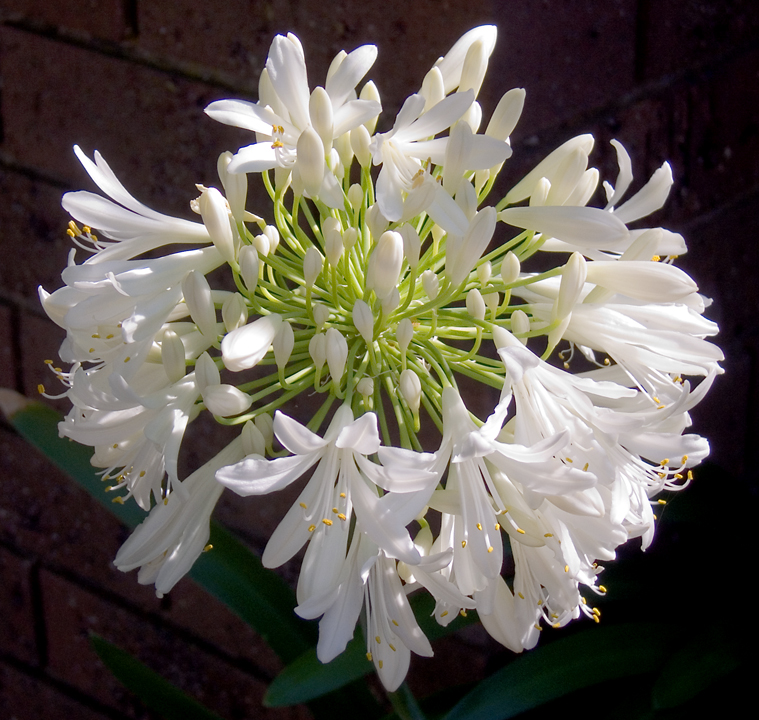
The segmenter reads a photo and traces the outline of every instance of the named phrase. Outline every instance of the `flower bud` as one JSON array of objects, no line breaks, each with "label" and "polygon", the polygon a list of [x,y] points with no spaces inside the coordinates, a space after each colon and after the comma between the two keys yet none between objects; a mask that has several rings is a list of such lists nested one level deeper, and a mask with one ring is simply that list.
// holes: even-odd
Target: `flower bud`
[{"label": "flower bud", "polygon": [[201,392],[205,391],[208,386],[220,385],[220,373],[214,361],[207,352],[203,352],[197,360],[195,366],[195,379],[197,387]]},{"label": "flower bud", "polygon": [[294,333],[291,325],[287,322],[282,322],[272,342],[272,347],[276,364],[279,369],[283,369],[287,363],[292,353],[294,346]]},{"label": "flower bud", "polygon": [[386,298],[382,300],[381,304],[383,312],[386,316],[391,314],[400,304],[400,295],[397,288],[393,288]]},{"label": "flower bud", "polygon": [[226,367],[235,372],[255,366],[267,353],[282,321],[281,317],[275,313],[260,318],[253,322],[234,330],[224,337],[221,344],[222,358]]},{"label": "flower bud", "polygon": [[[373,101],[381,105],[380,95],[374,82],[370,80],[362,87],[359,96],[360,99]],[[375,132],[378,116],[376,116],[367,121],[363,125],[370,135]]]},{"label": "flower bud", "polygon": [[304,277],[305,283],[308,288],[312,287],[321,272],[323,265],[323,258],[321,254],[316,248],[312,246],[306,252],[304,259]]},{"label": "flower bud", "polygon": [[405,354],[413,337],[413,325],[410,319],[404,318],[398,325],[396,331],[396,337],[402,353]]},{"label": "flower bud", "polygon": [[369,398],[374,394],[374,383],[371,377],[364,376],[357,384],[356,389],[362,397],[366,406],[369,402]]},{"label": "flower bud", "polygon": [[249,409],[252,404],[252,398],[247,394],[243,392],[233,385],[225,384],[218,384],[207,387],[202,393],[203,401],[209,411],[214,415],[222,417],[229,417],[237,415]]},{"label": "flower bud", "polygon": [[262,233],[257,235],[253,239],[253,245],[256,249],[260,256],[266,257],[269,253],[270,249],[270,242],[269,237]]},{"label": "flower bud", "polygon": [[348,199],[354,212],[359,210],[362,206],[364,199],[364,192],[360,184],[355,183],[350,186],[347,195]]},{"label": "flower bud", "polygon": [[345,251],[349,252],[355,244],[358,238],[358,230],[354,227],[350,227],[345,230],[342,237],[342,240]]},{"label": "flower bud", "polygon": [[370,166],[372,161],[372,154],[370,150],[371,138],[370,133],[363,124],[350,131],[350,142],[355,156],[362,168],[366,168]]},{"label": "flower bud", "polygon": [[[524,335],[530,331],[530,320],[524,311],[517,309],[512,313],[511,320],[512,333],[515,335]],[[520,337],[519,339],[522,344],[527,344],[527,337]]]},{"label": "flower bud", "polygon": [[374,320],[372,312],[368,304],[362,300],[356,300],[353,310],[353,319],[354,325],[366,343],[371,344],[373,340],[374,328]]},{"label": "flower bud", "polygon": [[273,417],[268,413],[260,413],[254,419],[255,426],[259,431],[264,439],[266,448],[271,449],[274,438],[273,427]]},{"label": "flower bud", "polygon": [[439,102],[443,100],[446,94],[442,74],[437,66],[433,66],[423,80],[420,94],[424,97],[425,101],[424,112],[428,111]]},{"label": "flower bud", "polygon": [[324,87],[316,87],[311,94],[309,101],[309,112],[312,126],[319,136],[326,151],[330,150],[332,146],[333,132],[334,127],[332,102]]},{"label": "flower bud", "polygon": [[414,415],[416,416],[419,410],[421,401],[421,383],[417,373],[408,368],[401,373],[399,382],[401,394]]},{"label": "flower bud", "polygon": [[297,142],[297,158],[296,165],[304,188],[310,197],[317,198],[324,178],[325,164],[325,150],[324,145],[318,133],[309,125],[300,135]]},{"label": "flower bud", "polygon": [[529,202],[529,207],[542,207],[546,205],[551,188],[551,183],[547,178],[543,177],[536,184],[530,197]]},{"label": "flower bud", "polygon": [[519,259],[512,251],[508,251],[501,264],[500,272],[502,280],[506,286],[509,286],[519,278],[521,267]]},{"label": "flower bud", "polygon": [[349,168],[352,163],[354,155],[350,140],[350,132],[345,132],[334,140],[334,147],[337,151],[340,162],[343,168]]},{"label": "flower bud", "polygon": [[490,261],[486,261],[477,268],[476,273],[481,286],[483,287],[487,285],[492,275],[492,265]]},{"label": "flower bud", "polygon": [[485,134],[491,137],[504,141],[508,141],[509,136],[513,131],[521,115],[525,99],[525,90],[520,88],[515,88],[504,94],[500,100],[493,113],[486,129]]},{"label": "flower bud", "polygon": [[402,237],[403,241],[403,252],[410,269],[414,269],[418,266],[421,247],[421,242],[418,234],[415,228],[410,224],[407,223],[402,226],[398,230]]},{"label": "flower bud", "polygon": [[483,299],[489,311],[493,314],[496,312],[500,303],[500,296],[498,292],[490,292],[483,295]]},{"label": "flower bud", "polygon": [[247,193],[247,174],[243,173],[228,173],[227,168],[234,155],[228,151],[221,154],[217,162],[217,170],[225,192],[226,197],[230,207],[232,215],[237,222],[243,222],[245,215],[245,208]]},{"label": "flower bud", "polygon": [[264,456],[266,451],[266,443],[263,435],[253,422],[249,420],[242,427],[241,438],[243,449],[245,456],[254,455]]},{"label": "flower bud", "polygon": [[439,279],[436,273],[431,270],[426,270],[422,275],[422,284],[425,291],[430,300],[435,300],[439,291]]},{"label": "flower bud", "polygon": [[383,300],[389,296],[392,290],[396,289],[400,273],[403,257],[403,237],[397,232],[389,231],[382,234],[369,259],[366,284],[368,288],[374,291],[378,299]]},{"label": "flower bud", "polygon": [[276,250],[279,244],[280,240],[280,235],[278,230],[276,226],[270,225],[266,225],[264,229],[263,233],[269,241],[268,253],[273,254]]},{"label": "flower bud", "polygon": [[202,188],[199,200],[199,209],[204,223],[214,245],[226,262],[233,262],[235,258],[235,247],[233,234],[229,219],[229,214],[226,201],[216,188]]},{"label": "flower bud", "polygon": [[314,303],[312,307],[312,312],[314,320],[316,324],[317,330],[321,331],[324,325],[329,320],[330,311],[328,307],[321,303]]},{"label": "flower bud", "polygon": [[334,384],[338,387],[343,374],[348,353],[347,341],[341,333],[334,328],[330,328],[326,334],[326,357],[328,368]]},{"label": "flower bud", "polygon": [[184,345],[180,336],[172,330],[167,329],[164,333],[161,345],[161,358],[165,372],[171,383],[175,383],[181,380],[185,377],[186,366],[185,361],[186,358]]},{"label": "flower bud", "polygon": [[326,335],[322,332],[313,335],[309,342],[309,353],[313,361],[317,371],[320,371],[326,361]]},{"label": "flower bud", "polygon": [[212,297],[211,289],[204,275],[193,269],[182,282],[182,290],[186,304],[193,320],[202,334],[208,339],[215,339],[217,335],[216,318],[216,313]]},{"label": "flower bud", "polygon": [[246,287],[252,296],[255,292],[257,287],[259,272],[259,257],[257,249],[251,245],[244,245],[240,250],[238,257],[240,268],[240,273]]},{"label": "flower bud", "polygon": [[248,317],[248,309],[243,297],[238,293],[234,293],[229,295],[222,305],[222,319],[228,333],[235,329],[246,324]]},{"label": "flower bud", "polygon": [[329,217],[324,220],[322,227],[325,252],[327,259],[331,266],[336,267],[340,260],[343,250],[343,242],[340,227],[340,222],[335,218]]},{"label": "flower bud", "polygon": [[376,203],[367,209],[366,219],[372,239],[375,241],[379,238],[388,226],[388,221],[382,214],[378,203]]},{"label": "flower bud", "polygon": [[466,304],[467,311],[473,319],[484,320],[486,309],[485,303],[481,294],[477,288],[474,288],[467,293]]},{"label": "flower bud", "polygon": [[476,98],[483,82],[487,68],[489,55],[483,41],[478,39],[469,47],[463,64],[461,77],[458,89],[458,92],[464,92],[467,90],[472,89]]},{"label": "flower bud", "polygon": [[574,252],[565,265],[562,274],[558,295],[552,313],[553,319],[562,320],[569,316],[580,298],[581,291],[583,290],[587,274],[587,268],[585,258],[578,252]]}]

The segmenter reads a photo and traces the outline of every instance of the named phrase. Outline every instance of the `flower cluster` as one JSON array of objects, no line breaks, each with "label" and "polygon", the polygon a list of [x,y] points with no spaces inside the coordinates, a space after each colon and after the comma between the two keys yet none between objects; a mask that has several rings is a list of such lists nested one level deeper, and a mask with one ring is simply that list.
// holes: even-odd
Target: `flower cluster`
[{"label": "flower cluster", "polygon": [[[598,582],[602,567],[629,538],[641,537],[644,550],[654,536],[656,495],[684,487],[709,448],[704,438],[686,432],[691,410],[720,372],[721,350],[706,340],[718,327],[702,316],[706,301],[673,259],[686,250],[682,236],[661,228],[628,227],[663,206],[673,181],[666,163],[630,198],[631,160],[621,143],[613,141],[620,169],[614,185],[604,181],[605,207],[589,207],[600,173],[588,165],[593,136],[576,136],[552,152],[492,206],[486,200],[512,150],[509,139],[523,108],[524,90],[507,91],[485,125],[477,98],[496,39],[495,27],[469,31],[431,68],[387,132],[375,132],[382,105],[375,84],[363,81],[378,53],[372,45],[336,55],[323,86],[310,89],[302,46],[294,35],[275,37],[259,84],[259,101],[221,100],[205,109],[211,119],[255,132],[255,143],[218,158],[219,188],[198,185],[194,222],[153,212],[127,192],[100,155],[76,155],[107,198],[88,192],[66,193],[62,204],[73,217],[68,233],[89,256],[78,265],[72,253],[61,290],[40,293],[45,311],[68,334],[59,354],[70,369],[53,368],[73,405],[59,432],[94,449],[93,462],[122,503],[130,497],[149,514],[116,556],[116,565],[165,594],[189,569],[208,543],[208,519],[225,486],[243,496],[268,494],[305,478],[300,495],[268,541],[262,562],[279,567],[305,548],[297,589],[298,615],[321,619],[318,656],[325,663],[343,651],[359,621],[380,678],[391,691],[405,678],[411,653],[433,654],[407,600],[417,588],[433,594],[439,624],[475,607],[488,633],[515,652],[534,646],[543,627],[559,627],[582,615],[599,620],[588,596],[606,592]],[[188,477],[179,478],[178,459],[185,429],[203,410],[240,431],[227,447]],[[271,199],[268,222],[246,208],[248,173],[260,175]],[[492,390],[492,414],[483,420],[469,411],[461,378]],[[288,401],[304,392],[322,401],[305,425],[285,413]],[[220,267],[228,273],[237,291],[212,289],[207,276]],[[503,579],[504,553],[513,557],[514,578]]]}]

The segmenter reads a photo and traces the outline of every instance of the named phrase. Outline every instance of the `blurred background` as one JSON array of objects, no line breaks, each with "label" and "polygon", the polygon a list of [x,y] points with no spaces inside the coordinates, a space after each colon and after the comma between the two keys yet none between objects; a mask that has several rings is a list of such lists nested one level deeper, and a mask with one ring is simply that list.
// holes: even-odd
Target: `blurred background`
[{"label": "blurred background", "polygon": [[[250,143],[248,133],[212,122],[202,111],[213,100],[230,97],[256,100],[257,80],[274,34],[292,31],[304,42],[311,86],[323,83],[329,62],[339,50],[374,42],[380,56],[369,76],[378,84],[384,108],[380,129],[388,129],[405,96],[417,90],[427,69],[467,30],[479,24],[497,24],[500,35],[480,98],[486,119],[505,90],[521,86],[528,92],[524,114],[512,137],[514,153],[501,174],[508,187],[569,136],[591,132],[597,140],[592,160],[605,179],[616,180],[616,160],[608,140],[620,139],[633,158],[634,192],[665,159],[672,165],[676,182],[667,205],[650,222],[684,234],[690,251],[678,261],[715,303],[705,313],[720,324],[726,371],[693,414],[694,431],[710,438],[712,455],[689,490],[665,507],[655,545],[643,556],[632,545],[603,578],[611,592],[603,620],[612,623],[651,618],[692,626],[694,637],[708,632],[738,637],[748,649],[755,639],[741,627],[751,621],[753,550],[757,485],[752,447],[759,428],[759,274],[759,4],[750,0],[533,0],[433,0],[364,2],[297,0],[174,0],[0,0],[0,384],[36,398],[38,383],[53,384],[43,360],[56,357],[62,334],[39,309],[36,286],[57,289],[70,246],[60,198],[66,190],[96,189],[72,154],[76,143],[89,155],[99,150],[131,193],[160,212],[188,217],[196,183],[215,185],[217,155]],[[118,522],[32,450],[6,425],[0,425],[0,716],[4,718],[146,718],[152,715],[108,673],[88,644],[91,630],[122,646],[226,718],[307,718],[306,708],[264,709],[259,705],[267,683],[280,669],[276,657],[248,627],[186,579],[163,601],[110,563],[127,534]],[[474,682],[510,659],[484,633],[470,630],[438,643],[434,660],[414,659],[409,684],[421,696],[456,683]],[[225,494],[215,516],[259,550],[289,504],[287,497],[242,501]],[[713,708],[738,707],[752,677],[747,665],[716,680],[684,710],[686,718]],[[651,681],[642,667],[640,685],[609,684],[593,693],[595,709],[608,700],[608,717],[642,717]],[[185,462],[190,466],[217,432],[206,424],[196,431]],[[265,214],[262,188],[253,180],[248,209]],[[586,708],[588,699],[578,695],[561,702]]]}]

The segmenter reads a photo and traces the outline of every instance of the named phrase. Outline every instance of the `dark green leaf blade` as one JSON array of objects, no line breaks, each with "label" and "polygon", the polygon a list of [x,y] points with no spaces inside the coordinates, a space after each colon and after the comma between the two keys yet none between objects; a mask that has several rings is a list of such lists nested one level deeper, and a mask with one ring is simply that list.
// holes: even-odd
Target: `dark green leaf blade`
[{"label": "dark green leaf blade", "polygon": [[485,680],[466,696],[445,716],[445,720],[504,720],[577,690],[608,680],[650,672],[663,664],[671,651],[674,635],[673,631],[664,625],[642,623],[638,624],[596,628],[527,652]]},{"label": "dark green leaf blade", "polygon": [[222,720],[222,718],[177,688],[124,650],[96,635],[92,635],[90,639],[97,654],[114,676],[132,692],[149,708],[168,720]]}]

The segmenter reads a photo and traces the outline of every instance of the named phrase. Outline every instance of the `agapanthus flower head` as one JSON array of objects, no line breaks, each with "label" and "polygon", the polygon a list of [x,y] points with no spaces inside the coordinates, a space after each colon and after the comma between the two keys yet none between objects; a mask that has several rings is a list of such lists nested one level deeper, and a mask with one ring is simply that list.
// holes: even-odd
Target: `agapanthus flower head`
[{"label": "agapanthus flower head", "polygon": [[[360,623],[381,681],[393,691],[405,678],[411,653],[432,654],[407,601],[408,592],[428,591],[436,600],[435,618],[445,626],[461,611],[475,607],[488,633],[516,653],[535,645],[540,629],[584,616],[599,620],[587,597],[606,592],[597,579],[619,545],[638,536],[647,547],[654,538],[656,496],[686,487],[709,444],[688,429],[691,410],[721,371],[722,352],[707,339],[718,332],[694,281],[673,262],[686,249],[683,237],[662,228],[628,228],[663,206],[674,179],[666,163],[631,197],[632,161],[621,142],[613,140],[620,170],[613,184],[605,181],[606,206],[588,208],[601,177],[590,161],[594,140],[589,134],[567,140],[495,202],[489,198],[499,173],[509,174],[510,140],[526,98],[523,89],[508,90],[486,124],[477,100],[497,34],[491,25],[466,33],[425,75],[420,91],[407,97],[388,132],[374,132],[381,109],[376,85],[364,80],[378,53],[370,44],[336,56],[322,86],[310,87],[302,44],[293,34],[274,38],[261,78],[258,101],[220,100],[206,108],[210,118],[255,132],[256,142],[218,158],[219,187],[199,183],[200,196],[188,199],[200,221],[174,219],[150,210],[127,192],[98,153],[92,162],[77,148],[82,165],[111,200],[89,193],[68,193],[63,204],[75,218],[68,232],[88,257],[78,265],[73,253],[60,290],[39,293],[46,312],[68,333],[60,353],[72,370],[54,369],[73,405],[60,433],[94,448],[93,462],[129,497],[151,514],[121,549],[115,563],[164,593],[187,571],[205,545],[209,515],[225,486],[242,496],[265,495],[300,481],[300,494],[268,540],[262,562],[275,568],[305,549],[297,591],[299,615],[320,620],[319,658],[326,663],[342,651]],[[186,427],[204,410],[237,434],[228,447],[187,478],[180,478],[178,459]],[[247,188],[260,175],[272,202],[258,216],[246,210]],[[301,395],[317,399],[311,416],[295,418],[289,401]],[[214,289],[221,267],[237,291]],[[513,577],[504,573],[506,547],[515,561]],[[551,252],[541,264],[531,262],[537,252]],[[174,243],[199,245],[172,252]]]}]

